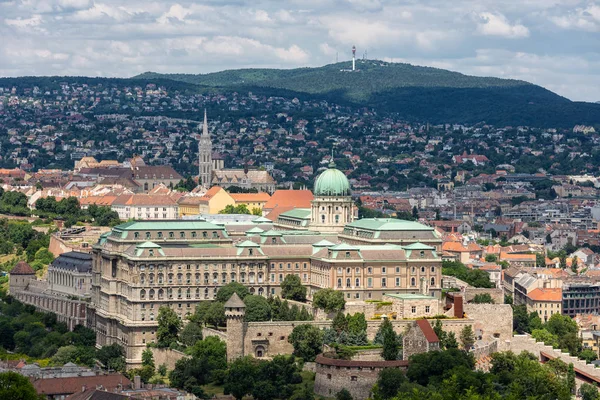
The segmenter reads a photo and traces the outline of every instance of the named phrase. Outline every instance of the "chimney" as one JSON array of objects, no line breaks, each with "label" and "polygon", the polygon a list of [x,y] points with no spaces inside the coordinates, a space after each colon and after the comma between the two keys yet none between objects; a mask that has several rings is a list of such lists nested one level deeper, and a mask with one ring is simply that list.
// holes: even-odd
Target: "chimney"
[{"label": "chimney", "polygon": [[80,391],[85,392],[87,390],[87,386],[85,385],[83,385],[82,388],[82,390]]},{"label": "chimney", "polygon": [[456,296],[455,294],[454,299],[454,317],[457,318],[462,318],[464,317],[463,298],[462,296]]},{"label": "chimney", "polygon": [[135,375],[137,376],[134,376],[134,389],[137,390],[141,389],[141,379],[139,375]]}]

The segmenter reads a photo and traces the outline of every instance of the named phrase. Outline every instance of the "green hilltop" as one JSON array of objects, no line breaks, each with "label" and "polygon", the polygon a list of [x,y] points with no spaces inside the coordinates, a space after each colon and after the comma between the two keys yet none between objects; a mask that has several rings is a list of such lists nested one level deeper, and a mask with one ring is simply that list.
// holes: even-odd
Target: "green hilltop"
[{"label": "green hilltop", "polygon": [[436,68],[416,66],[400,63],[391,63],[374,60],[358,60],[356,72],[346,71],[350,66],[349,62],[332,64],[314,68],[278,69],[242,69],[203,74],[162,74],[147,72],[133,78],[139,80],[165,79],[224,90],[249,90],[264,95],[294,95],[326,100],[339,103],[372,107],[381,112],[393,112],[408,120],[438,123],[471,123],[484,122],[500,125],[526,125],[542,127],[571,127],[577,124],[600,124],[600,104],[573,102],[544,88],[524,81],[489,77],[476,77]]}]

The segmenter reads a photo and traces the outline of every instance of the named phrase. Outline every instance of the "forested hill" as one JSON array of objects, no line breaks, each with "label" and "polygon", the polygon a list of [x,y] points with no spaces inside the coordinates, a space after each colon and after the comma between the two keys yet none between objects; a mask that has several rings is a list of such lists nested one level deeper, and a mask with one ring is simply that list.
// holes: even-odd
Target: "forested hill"
[{"label": "forested hill", "polygon": [[149,72],[136,76],[135,79],[168,79],[217,88],[255,90],[262,94],[277,95],[281,90],[304,94],[336,102],[371,106],[382,112],[394,112],[408,120],[437,123],[470,123],[485,122],[497,125],[524,125],[542,127],[572,127],[578,124],[600,124],[600,104],[573,102],[539,86],[524,81],[484,77],[475,77],[436,68],[413,66],[408,64],[388,63],[372,60],[358,60],[356,72],[343,71],[350,63],[338,63],[316,68],[280,69],[239,69],[206,74],[160,74]]}]

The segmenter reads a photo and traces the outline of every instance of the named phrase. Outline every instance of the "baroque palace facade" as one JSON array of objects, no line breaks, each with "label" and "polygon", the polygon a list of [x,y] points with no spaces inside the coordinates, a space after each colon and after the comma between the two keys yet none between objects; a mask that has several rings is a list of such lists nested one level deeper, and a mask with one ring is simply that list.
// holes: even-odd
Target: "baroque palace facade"
[{"label": "baroque palace facade", "polygon": [[309,300],[320,288],[331,288],[344,292],[346,299],[354,301],[381,299],[384,294],[427,294],[439,297],[441,292],[441,238],[433,228],[414,222],[391,219],[356,219],[348,182],[343,173],[331,166],[316,179],[315,198],[311,209],[295,209],[281,214],[275,222],[262,217],[246,223],[215,223],[199,220],[155,221],[133,221],[114,227],[111,232],[104,234],[93,248],[92,283],[92,300],[88,320],[97,329],[97,344],[101,346],[117,342],[125,347],[128,365],[135,366],[141,364],[141,354],[147,344],[156,339],[158,308],[164,305],[171,307],[182,319],[193,313],[198,302],[213,300],[219,288],[230,282],[239,282],[249,287],[251,293],[264,296],[279,295],[281,281],[289,274],[297,274],[308,289]]}]

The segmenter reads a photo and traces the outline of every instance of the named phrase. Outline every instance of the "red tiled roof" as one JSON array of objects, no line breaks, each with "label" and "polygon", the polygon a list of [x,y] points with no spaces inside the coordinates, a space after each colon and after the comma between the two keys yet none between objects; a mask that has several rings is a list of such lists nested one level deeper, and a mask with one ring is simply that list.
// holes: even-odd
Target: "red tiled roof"
[{"label": "red tiled roof", "polygon": [[230,193],[230,196],[234,199],[236,203],[239,202],[266,202],[272,197],[267,193],[262,192],[260,193]]},{"label": "red tiled roof", "polygon": [[131,385],[131,381],[121,373],[114,374],[91,376],[83,376],[64,378],[42,379],[32,380],[33,385],[37,393],[49,396],[62,395],[64,394],[69,395],[77,392],[81,392],[82,387],[97,387],[101,385],[106,391],[112,391],[120,385],[124,387]]},{"label": "red tiled roof", "polygon": [[419,319],[421,320],[417,320],[417,324],[423,333],[426,339],[429,343],[432,343],[439,342],[439,339],[430,324],[426,319]]},{"label": "red tiled roof", "polygon": [[10,272],[10,274],[15,275],[34,275],[35,271],[33,270],[29,264],[24,261],[19,261],[13,268]]},{"label": "red tiled roof", "polygon": [[530,292],[529,291],[528,297],[534,301],[547,301],[558,302],[562,301],[562,288],[537,288]]},{"label": "red tiled roof", "polygon": [[314,198],[313,193],[309,190],[276,190],[264,207],[266,210],[271,210],[277,207],[308,208],[311,208],[311,202]]}]

